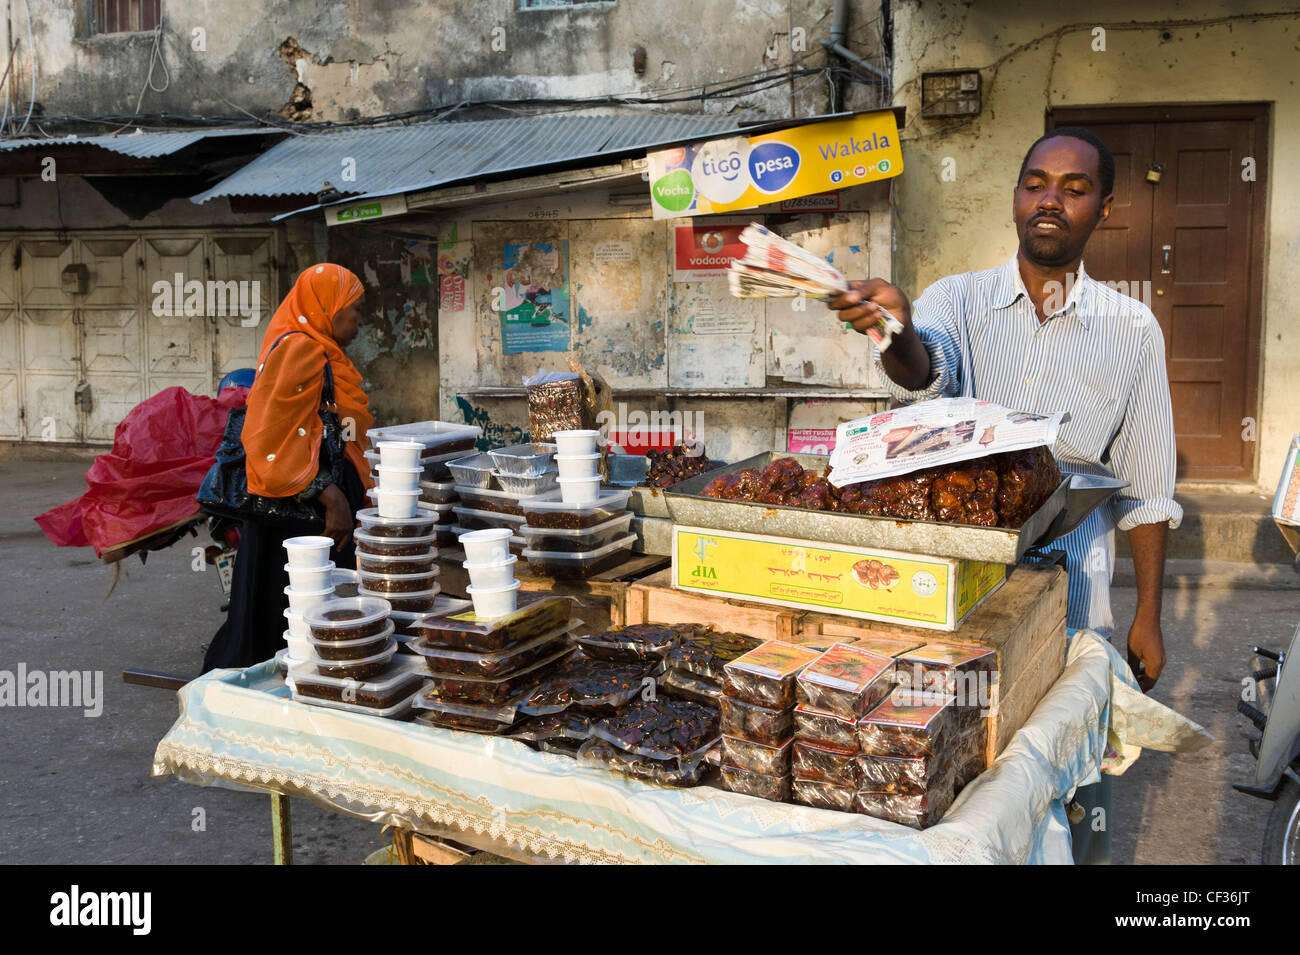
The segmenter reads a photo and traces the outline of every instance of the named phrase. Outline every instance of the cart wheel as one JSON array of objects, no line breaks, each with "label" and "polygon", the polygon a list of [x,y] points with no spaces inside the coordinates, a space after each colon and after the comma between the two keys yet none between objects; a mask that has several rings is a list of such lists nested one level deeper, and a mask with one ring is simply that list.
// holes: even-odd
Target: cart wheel
[{"label": "cart wheel", "polygon": [[1300,784],[1288,776],[1283,776],[1280,789],[1266,825],[1262,858],[1264,865],[1300,865]]}]

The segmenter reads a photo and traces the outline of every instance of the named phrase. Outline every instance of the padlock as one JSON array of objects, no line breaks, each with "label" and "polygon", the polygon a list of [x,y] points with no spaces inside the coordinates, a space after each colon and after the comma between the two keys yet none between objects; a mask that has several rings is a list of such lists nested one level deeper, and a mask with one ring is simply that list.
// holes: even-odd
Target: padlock
[{"label": "padlock", "polygon": [[1150,166],[1145,175],[1145,180],[1150,183],[1159,183],[1163,172],[1163,166],[1157,163]]}]

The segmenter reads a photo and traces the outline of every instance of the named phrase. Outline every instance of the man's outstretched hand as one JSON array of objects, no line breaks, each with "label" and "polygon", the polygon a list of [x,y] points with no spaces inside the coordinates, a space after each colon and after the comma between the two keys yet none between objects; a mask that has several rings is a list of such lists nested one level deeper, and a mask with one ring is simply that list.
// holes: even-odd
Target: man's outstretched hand
[{"label": "man's outstretched hand", "polygon": [[839,312],[839,320],[851,325],[855,330],[864,334],[882,318],[878,306],[888,311],[904,325],[905,333],[911,326],[911,305],[904,293],[897,287],[881,279],[870,279],[849,282],[849,290],[829,300],[828,307]]},{"label": "man's outstretched hand", "polygon": [[1153,687],[1162,673],[1166,660],[1162,634],[1158,620],[1153,621],[1139,616],[1133,623],[1128,636],[1128,662],[1143,692],[1149,692]]}]

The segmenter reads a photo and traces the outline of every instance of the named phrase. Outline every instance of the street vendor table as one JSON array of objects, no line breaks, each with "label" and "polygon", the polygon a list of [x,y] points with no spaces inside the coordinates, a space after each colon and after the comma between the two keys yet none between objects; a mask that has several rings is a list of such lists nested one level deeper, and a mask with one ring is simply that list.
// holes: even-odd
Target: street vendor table
[{"label": "street vendor table", "polygon": [[391,721],[293,702],[272,661],[243,671],[214,671],[179,690],[181,716],[156,748],[153,776],[171,775],[196,784],[272,793],[277,829],[287,824],[287,796],[301,796],[327,808],[384,824],[447,836],[460,842],[524,861],[635,863],[1069,863],[1071,859],[1065,804],[1078,786],[1096,780],[1099,769],[1122,773],[1144,747],[1173,751],[1192,749],[1209,739],[1204,730],[1139,692],[1118,653],[1093,632],[1073,633],[1065,671],[993,766],[965,789],[941,822],[922,832],[862,815],[771,802],[707,786],[685,789],[658,787],[578,764],[568,757],[535,752],[517,741]]}]

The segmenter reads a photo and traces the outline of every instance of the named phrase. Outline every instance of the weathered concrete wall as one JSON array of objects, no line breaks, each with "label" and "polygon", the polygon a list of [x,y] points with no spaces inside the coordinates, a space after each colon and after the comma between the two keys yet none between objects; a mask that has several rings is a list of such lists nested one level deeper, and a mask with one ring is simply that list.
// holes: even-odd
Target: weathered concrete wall
[{"label": "weathered concrete wall", "polygon": [[[1246,102],[1271,102],[1271,177],[1261,184],[1269,196],[1264,268],[1264,302],[1258,480],[1268,487],[1276,482],[1290,435],[1300,429],[1294,396],[1300,392],[1300,324],[1294,320],[1291,289],[1300,258],[1300,235],[1294,211],[1300,207],[1300,181],[1291,173],[1300,142],[1300,13],[1258,18],[1249,11],[1274,11],[1289,5],[1260,2],[1183,4],[1100,0],[1069,24],[1057,9],[1027,2],[966,3],[955,0],[905,0],[896,5],[896,100],[908,107],[908,129],[903,138],[906,173],[897,180],[895,281],[913,295],[944,274],[993,266],[1009,258],[1017,246],[1011,219],[1011,193],[1024,150],[1045,130],[1045,110],[1056,107]],[[983,112],[971,120],[920,120],[920,75],[923,71],[980,67],[983,79]],[[1093,50],[1095,26],[1105,28],[1105,51]],[[946,159],[955,162],[956,178],[946,182],[942,176]]]},{"label": "weathered concrete wall", "polygon": [[[153,33],[85,36],[84,0],[49,0],[33,7],[38,101],[49,116],[132,114],[139,100],[142,111],[186,115],[281,114],[294,119],[337,121],[476,100],[662,95],[771,70],[825,66],[826,58],[819,41],[829,35],[832,0],[732,0],[703,4],[690,0],[658,0],[654,3],[623,2],[575,10],[520,10],[518,0],[266,0],[197,0],[165,5],[160,63],[154,63],[153,86],[140,98],[154,51]],[[756,118],[806,115],[826,109],[825,78],[812,75],[735,98],[662,104],[661,109],[733,113]],[[865,0],[851,1],[848,46],[877,64],[879,4]],[[874,105],[874,89],[853,86],[848,105]],[[27,90],[27,60],[20,58],[13,88]],[[644,73],[634,72],[633,49],[645,49]],[[11,29],[27,44],[25,21],[14,20]]]}]

